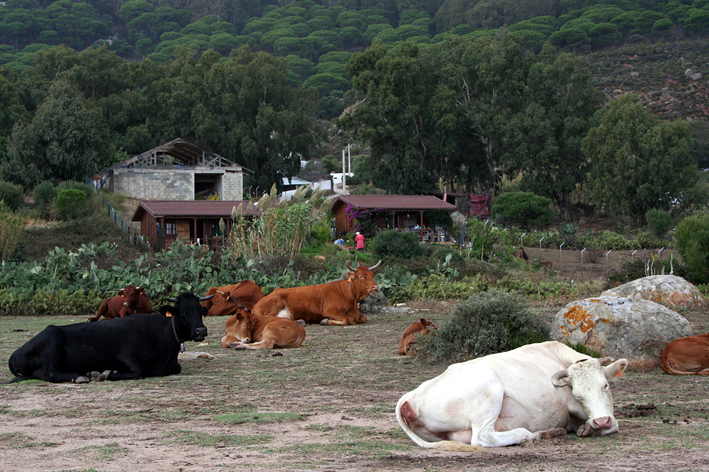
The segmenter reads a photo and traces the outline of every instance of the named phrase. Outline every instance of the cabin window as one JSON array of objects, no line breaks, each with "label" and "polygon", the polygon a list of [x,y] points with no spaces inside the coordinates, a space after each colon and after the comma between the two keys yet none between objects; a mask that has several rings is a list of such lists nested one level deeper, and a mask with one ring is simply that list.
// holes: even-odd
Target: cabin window
[{"label": "cabin window", "polygon": [[176,235],[176,224],[174,223],[165,223],[165,234],[168,235]]}]

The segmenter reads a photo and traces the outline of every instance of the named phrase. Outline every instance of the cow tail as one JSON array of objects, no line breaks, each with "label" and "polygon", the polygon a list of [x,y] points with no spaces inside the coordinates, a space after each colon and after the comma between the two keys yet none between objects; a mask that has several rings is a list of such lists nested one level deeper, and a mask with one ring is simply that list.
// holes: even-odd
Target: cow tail
[{"label": "cow tail", "polygon": [[28,380],[32,380],[32,378],[28,377],[15,377],[5,382],[0,382],[3,384],[10,384],[24,381]]},{"label": "cow tail", "polygon": [[486,450],[481,446],[475,446],[468,444],[455,441],[445,440],[433,442],[428,442],[421,438],[413,432],[404,418],[401,412],[402,405],[408,401],[408,395],[404,395],[397,404],[395,412],[398,423],[407,435],[420,447],[437,449],[458,452],[474,452]]}]

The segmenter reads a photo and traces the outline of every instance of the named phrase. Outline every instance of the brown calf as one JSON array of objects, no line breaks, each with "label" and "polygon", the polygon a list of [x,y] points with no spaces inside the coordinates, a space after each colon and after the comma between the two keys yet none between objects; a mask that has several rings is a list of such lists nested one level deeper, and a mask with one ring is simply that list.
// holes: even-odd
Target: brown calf
[{"label": "brown calf", "polygon": [[297,348],[304,342],[306,330],[293,320],[284,318],[259,316],[240,310],[226,321],[226,334],[221,340],[223,347],[237,349],[262,349],[285,348]]},{"label": "brown calf", "polygon": [[669,374],[676,375],[709,375],[709,333],[705,334],[675,339],[666,346],[661,353],[661,364],[664,371]]},{"label": "brown calf", "polygon": [[100,307],[96,315],[87,319],[87,321],[94,322],[99,321],[103,316],[105,320],[116,318],[121,318],[127,315],[138,313],[152,313],[153,310],[151,302],[143,287],[128,286],[118,292],[118,296],[112,297],[104,301]]},{"label": "brown calf", "polygon": [[415,336],[426,335],[430,334],[429,326],[438,329],[438,326],[431,322],[423,318],[421,318],[419,322],[412,323],[404,332],[401,338],[399,352],[400,355],[411,355],[414,353],[410,351],[410,346],[416,342]]}]

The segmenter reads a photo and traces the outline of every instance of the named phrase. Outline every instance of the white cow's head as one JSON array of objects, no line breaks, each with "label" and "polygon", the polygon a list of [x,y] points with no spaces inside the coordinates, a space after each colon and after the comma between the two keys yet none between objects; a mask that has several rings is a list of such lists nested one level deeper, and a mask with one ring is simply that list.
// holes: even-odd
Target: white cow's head
[{"label": "white cow's head", "polygon": [[579,435],[588,435],[592,433],[588,426],[594,430],[602,430],[602,434],[609,434],[617,431],[618,427],[613,412],[613,401],[609,383],[613,378],[622,376],[628,363],[625,358],[614,362],[612,358],[594,359],[590,358],[573,363],[568,369],[557,372],[552,378],[553,384],[558,387],[571,387],[573,397],[580,402],[588,418],[586,423],[587,427],[579,429]]}]

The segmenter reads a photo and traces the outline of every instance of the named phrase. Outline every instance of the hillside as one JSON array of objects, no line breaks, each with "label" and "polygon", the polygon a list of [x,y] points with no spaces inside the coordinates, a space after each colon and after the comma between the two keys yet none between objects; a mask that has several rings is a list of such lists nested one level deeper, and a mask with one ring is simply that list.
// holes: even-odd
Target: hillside
[{"label": "hillside", "polygon": [[[290,83],[314,87],[320,95],[318,116],[329,119],[340,114],[346,105],[345,94],[353,87],[344,67],[354,52],[360,52],[376,42],[392,45],[400,41],[433,44],[453,35],[461,35],[472,39],[482,35],[492,35],[504,26],[518,36],[525,46],[538,53],[546,41],[559,48],[586,56],[601,77],[601,83],[620,90],[644,81],[652,74],[655,82],[647,96],[654,102],[668,102],[662,88],[682,81],[687,68],[706,75],[707,49],[699,45],[709,31],[709,2],[702,0],[689,1],[625,2],[613,6],[591,1],[575,2],[512,2],[497,0],[489,2],[424,1],[401,3],[391,1],[327,2],[307,0],[279,6],[269,0],[250,2],[233,1],[201,2],[132,0],[115,4],[101,2],[8,0],[0,9],[0,62],[17,71],[26,70],[35,64],[36,55],[55,45],[65,45],[77,51],[103,44],[123,59],[133,61],[147,59],[156,64],[167,64],[180,54],[181,47],[201,53],[211,49],[224,57],[243,46],[287,59]],[[669,91],[673,110],[694,118],[706,106],[693,103],[705,94],[695,86],[690,90]],[[639,72],[641,76],[615,77],[624,70],[628,74]],[[682,69],[678,76],[672,71]]]}]

